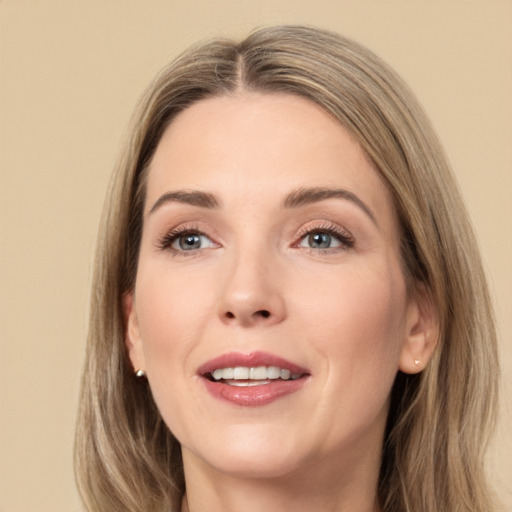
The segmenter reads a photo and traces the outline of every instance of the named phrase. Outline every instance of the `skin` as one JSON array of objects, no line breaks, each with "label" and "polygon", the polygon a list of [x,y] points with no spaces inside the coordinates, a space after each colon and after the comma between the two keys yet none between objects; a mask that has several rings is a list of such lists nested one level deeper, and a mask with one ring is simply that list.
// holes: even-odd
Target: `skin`
[{"label": "skin", "polygon": [[[293,95],[241,93],[202,100],[181,113],[165,131],[150,166],[137,280],[134,292],[126,298],[128,351],[134,368],[145,369],[156,402],[167,425],[182,445],[187,492],[182,511],[274,511],[288,509],[299,511],[374,511],[381,447],[389,403],[389,393],[398,370],[413,373],[422,370],[434,348],[433,321],[421,299],[408,295],[399,253],[399,230],[390,194],[365,154],[342,126],[315,104]],[[308,369],[310,374],[301,390],[260,407],[241,407],[210,396],[196,370],[207,361],[233,350],[246,354],[256,351],[270,352]],[[281,204],[290,192],[307,187],[343,189],[358,198],[334,197],[291,208]],[[159,200],[163,195],[178,190],[194,190],[213,194],[219,204],[216,208]],[[165,242],[165,237],[178,227],[203,232],[202,247],[191,251],[180,250],[179,238]],[[335,228],[351,241],[348,245],[331,235],[331,248],[312,247],[308,234],[324,232]]]}]

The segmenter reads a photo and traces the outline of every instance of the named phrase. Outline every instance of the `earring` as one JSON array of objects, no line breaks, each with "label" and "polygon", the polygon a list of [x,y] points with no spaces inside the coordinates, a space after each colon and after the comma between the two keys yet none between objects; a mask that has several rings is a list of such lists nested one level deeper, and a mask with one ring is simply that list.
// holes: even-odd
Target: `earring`
[{"label": "earring", "polygon": [[146,373],[143,369],[139,369],[134,372],[135,377],[140,380],[144,379],[147,377]]},{"label": "earring", "polygon": [[414,363],[416,366],[420,366],[420,360],[416,359],[414,359]]}]

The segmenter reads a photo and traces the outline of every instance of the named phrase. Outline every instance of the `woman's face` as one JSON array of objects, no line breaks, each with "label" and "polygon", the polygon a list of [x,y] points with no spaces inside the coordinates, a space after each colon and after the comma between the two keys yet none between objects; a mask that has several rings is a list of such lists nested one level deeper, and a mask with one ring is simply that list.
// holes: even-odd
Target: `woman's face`
[{"label": "woman's face", "polygon": [[378,464],[390,390],[398,369],[414,371],[413,354],[419,327],[418,308],[408,300],[400,259],[397,221],[390,195],[369,160],[343,127],[315,104],[293,95],[242,93],[233,97],[217,97],[200,101],[181,113],[168,127],[157,148],[149,170],[138,270],[134,295],[127,298],[128,324],[127,344],[134,369],[145,368],[151,389],[165,422],[182,445],[185,466],[238,475],[275,477],[318,464],[330,473],[345,465],[355,469],[358,464]]}]

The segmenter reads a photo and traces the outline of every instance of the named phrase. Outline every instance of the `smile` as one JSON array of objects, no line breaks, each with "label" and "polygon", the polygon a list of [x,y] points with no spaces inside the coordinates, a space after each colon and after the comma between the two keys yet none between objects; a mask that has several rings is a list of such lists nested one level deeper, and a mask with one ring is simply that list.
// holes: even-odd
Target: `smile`
[{"label": "smile", "polygon": [[212,360],[200,367],[198,372],[207,390],[213,397],[240,406],[260,406],[268,404],[280,398],[298,391],[308,379],[310,375],[307,370],[281,358],[267,353],[255,352],[250,354],[229,353]]},{"label": "smile", "polygon": [[238,367],[219,368],[210,373],[211,378],[216,381],[222,381],[226,384],[241,387],[248,386],[265,385],[274,380],[295,380],[301,377],[302,373],[293,373],[288,369],[275,366],[260,366],[256,367],[236,366]]}]

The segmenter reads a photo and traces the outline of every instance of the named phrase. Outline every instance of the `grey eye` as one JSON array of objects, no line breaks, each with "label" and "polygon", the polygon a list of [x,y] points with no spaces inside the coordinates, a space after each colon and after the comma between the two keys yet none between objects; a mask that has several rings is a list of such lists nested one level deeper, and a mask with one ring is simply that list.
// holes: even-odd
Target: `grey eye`
[{"label": "grey eye", "polygon": [[177,239],[178,243],[180,249],[185,251],[199,249],[201,246],[201,236],[196,234],[189,234],[182,236]]},{"label": "grey eye", "polygon": [[331,248],[332,236],[326,233],[316,232],[308,235],[307,240],[309,247],[317,249]]},{"label": "grey eye", "polygon": [[216,246],[209,237],[203,234],[195,232],[189,232],[180,234],[174,236],[171,245],[172,249],[183,252],[192,251],[200,249],[211,248]]}]

